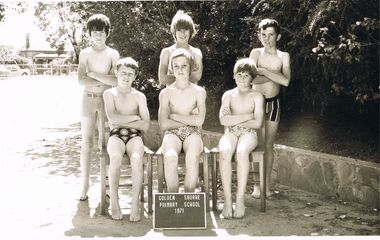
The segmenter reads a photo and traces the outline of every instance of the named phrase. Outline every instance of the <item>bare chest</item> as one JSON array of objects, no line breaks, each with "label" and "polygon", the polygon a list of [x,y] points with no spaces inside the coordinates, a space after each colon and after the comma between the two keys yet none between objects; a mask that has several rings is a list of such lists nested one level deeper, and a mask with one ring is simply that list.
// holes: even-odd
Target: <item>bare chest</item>
[{"label": "bare chest", "polygon": [[266,54],[262,54],[258,59],[258,67],[264,68],[270,71],[275,72],[281,72],[282,70],[282,60],[279,54],[272,54],[274,55]]},{"label": "bare chest", "polygon": [[135,97],[130,94],[126,96],[119,94],[118,93],[116,97],[114,97],[114,99],[115,107],[118,112],[125,114],[138,114],[138,109],[139,111],[138,104],[138,103],[136,99],[136,95]]},{"label": "bare chest", "polygon": [[232,112],[234,114],[244,114],[253,113],[255,108],[254,100],[252,95],[250,94],[248,94],[243,96],[239,95],[233,95],[232,94],[230,103]]},{"label": "bare chest", "polygon": [[105,51],[103,52],[98,52],[92,51],[87,60],[88,67],[88,71],[95,72],[103,74],[109,74],[111,69],[112,69],[112,59],[109,53]]},{"label": "bare chest", "polygon": [[196,94],[192,91],[186,90],[184,91],[176,91],[171,93],[169,99],[169,104],[172,111],[174,113],[188,114],[189,113],[196,107],[197,103]]}]

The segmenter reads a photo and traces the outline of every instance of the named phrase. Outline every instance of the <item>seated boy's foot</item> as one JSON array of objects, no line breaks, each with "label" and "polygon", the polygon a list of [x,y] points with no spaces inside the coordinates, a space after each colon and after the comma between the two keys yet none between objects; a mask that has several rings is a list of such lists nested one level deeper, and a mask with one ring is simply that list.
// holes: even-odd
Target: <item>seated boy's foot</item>
[{"label": "seated boy's foot", "polygon": [[121,220],[123,218],[122,213],[120,209],[121,208],[117,208],[115,209],[111,209],[111,215],[112,219],[117,220]]},{"label": "seated boy's foot", "polygon": [[131,211],[129,220],[132,222],[136,222],[141,220],[141,215],[139,209],[140,208],[132,208]]},{"label": "seated boy's foot", "polygon": [[[251,195],[254,198],[258,198],[256,199],[260,198],[261,194],[260,187],[258,185],[254,185],[254,190]],[[270,198],[271,197],[273,193],[270,191],[271,190],[267,188],[266,194],[266,198]]]},{"label": "seated boy's foot", "polygon": [[225,201],[223,208],[222,215],[223,218],[228,219],[232,218],[233,213],[232,204],[230,201]]},{"label": "seated boy's foot", "polygon": [[236,201],[236,207],[234,213],[234,218],[243,218],[245,214],[245,207],[244,200],[244,196],[241,198],[237,198]]},{"label": "seated boy's foot", "polygon": [[254,187],[254,189],[251,195],[253,198],[260,198],[260,187],[259,186],[255,184]]}]

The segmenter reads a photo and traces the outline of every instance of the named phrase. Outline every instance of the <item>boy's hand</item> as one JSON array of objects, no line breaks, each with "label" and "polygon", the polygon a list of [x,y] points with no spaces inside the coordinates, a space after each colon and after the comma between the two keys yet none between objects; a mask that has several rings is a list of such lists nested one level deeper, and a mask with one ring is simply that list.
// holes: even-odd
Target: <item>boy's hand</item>
[{"label": "boy's hand", "polygon": [[268,71],[264,68],[257,68],[257,71],[258,75],[265,75],[265,72]]},{"label": "boy's hand", "polygon": [[222,114],[225,115],[231,115],[231,111],[229,107],[225,107],[222,111]]}]

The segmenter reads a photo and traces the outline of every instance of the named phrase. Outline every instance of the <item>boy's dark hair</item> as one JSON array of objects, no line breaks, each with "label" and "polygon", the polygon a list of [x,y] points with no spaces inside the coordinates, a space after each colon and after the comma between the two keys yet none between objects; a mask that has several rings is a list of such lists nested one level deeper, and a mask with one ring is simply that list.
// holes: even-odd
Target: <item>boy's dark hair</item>
[{"label": "boy's dark hair", "polygon": [[237,60],[234,66],[233,72],[236,74],[240,72],[247,72],[251,75],[252,79],[256,77],[257,75],[257,70],[255,64],[255,62],[250,58],[243,58],[238,60]]},{"label": "boy's dark hair", "polygon": [[108,17],[102,14],[94,14],[96,15],[92,15],[88,20],[87,24],[87,28],[91,37],[91,31],[103,31],[103,29],[108,37],[110,29],[111,26],[110,21]]},{"label": "boy's dark hair", "polygon": [[261,29],[265,30],[267,27],[273,27],[277,35],[281,34],[280,33],[280,27],[277,21],[273,19],[268,19],[268,18],[266,19],[262,19],[264,20],[260,21],[258,29],[259,29],[260,32],[260,28]]},{"label": "boy's dark hair", "polygon": [[192,71],[194,66],[194,59],[191,53],[187,50],[183,48],[178,48],[173,51],[170,57],[169,64],[169,68],[173,73],[173,67],[172,62],[174,58],[182,56],[186,58],[189,62],[190,66],[190,75]]},{"label": "boy's dark hair", "polygon": [[173,18],[171,23],[171,27],[170,29],[173,36],[176,41],[176,37],[175,34],[177,30],[185,29],[186,30],[190,30],[190,38],[189,40],[196,34],[195,25],[192,19],[189,14],[186,13],[182,10],[178,10],[174,17]]},{"label": "boy's dark hair", "polygon": [[138,74],[139,66],[137,61],[130,57],[126,57],[119,60],[118,61],[116,64],[116,68],[118,71],[120,67],[123,66],[131,68],[135,70],[136,75]]}]

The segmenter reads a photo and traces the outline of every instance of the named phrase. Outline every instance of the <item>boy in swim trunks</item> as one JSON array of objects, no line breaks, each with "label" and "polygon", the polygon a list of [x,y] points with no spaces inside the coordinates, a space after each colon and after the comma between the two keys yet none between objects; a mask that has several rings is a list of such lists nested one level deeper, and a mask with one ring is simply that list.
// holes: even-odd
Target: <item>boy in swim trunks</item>
[{"label": "boy in swim trunks", "polygon": [[82,139],[81,155],[80,159],[82,179],[82,191],[79,199],[83,201],[88,199],[89,182],[91,155],[96,124],[98,123],[99,134],[103,132],[105,122],[104,105],[102,96],[104,91],[117,83],[114,73],[116,64],[120,57],[118,51],[106,45],[106,40],[109,35],[110,29],[110,21],[104,14],[95,14],[88,19],[87,28],[92,42],[91,46],[82,50],[79,55],[78,78],[79,82],[84,88],[82,103],[81,123]]},{"label": "boy in swim trunks", "polygon": [[120,177],[120,169],[123,156],[126,152],[130,160],[132,171],[132,199],[130,221],[135,222],[141,219],[139,200],[143,179],[143,166],[144,144],[142,138],[142,131],[148,130],[150,123],[150,118],[145,95],[135,89],[131,86],[138,74],[138,63],[133,59],[129,57],[118,61],[116,66],[117,86],[104,92],[104,99],[106,115],[107,115],[111,131],[107,147],[107,151],[110,157],[109,176],[111,212],[112,218],[117,220],[122,219],[122,215],[119,204],[118,188]]},{"label": "boy in swim trunks", "polygon": [[[186,49],[180,48],[173,51],[169,63],[175,77],[175,82],[168,86],[160,92],[159,99],[159,114],[158,119],[160,127],[164,134],[162,145],[162,150],[164,161],[165,169],[164,173],[168,192],[179,192],[179,187],[178,174],[177,170],[178,164],[178,154],[183,150],[186,156],[185,159],[186,163],[185,184],[185,192],[194,192],[198,178],[198,168],[200,155],[203,150],[203,144],[201,136],[201,127],[205,118],[206,108],[205,104],[206,94],[205,90],[190,81],[190,76],[193,66],[193,57]],[[199,108],[197,113],[191,112],[195,108]]]},{"label": "boy in swim trunks", "polygon": [[[252,88],[260,92],[264,95],[266,104],[265,105],[266,119],[264,126],[261,130],[261,135],[264,136],[265,142],[265,153],[264,155],[267,167],[266,178],[267,185],[266,192],[267,197],[271,195],[270,182],[271,184],[271,175],[274,158],[273,149],[274,141],[278,128],[280,117],[280,105],[279,94],[281,86],[288,86],[291,78],[290,55],[286,52],[284,52],[277,49],[277,41],[281,38],[280,27],[277,21],[272,19],[264,19],[259,24],[259,32],[258,37],[263,46],[262,48],[256,48],[251,51],[250,57],[255,63],[257,67],[258,75],[253,81]],[[256,198],[260,198],[260,187],[255,185],[252,196]]]},{"label": "boy in swim trunks", "polygon": [[197,83],[201,78],[203,69],[202,60],[202,53],[200,49],[192,46],[189,43],[196,33],[195,29],[195,25],[191,17],[182,10],[178,10],[172,20],[170,30],[173,36],[175,43],[172,45],[163,49],[162,50],[160,56],[159,71],[158,69],[159,75],[158,75],[160,83],[165,84],[167,87],[175,81],[175,77],[169,67],[169,60],[171,55],[174,50],[179,48],[183,48],[189,51],[192,55],[194,59],[194,65],[191,72],[190,77],[190,82]]},{"label": "boy in swim trunks", "polygon": [[[249,170],[249,154],[256,148],[258,141],[256,130],[261,128],[264,120],[264,98],[262,94],[252,89],[251,84],[257,73],[254,61],[248,58],[244,58],[237,61],[234,67],[234,77],[237,87],[224,93],[222,97],[222,102],[219,115],[220,122],[225,128],[225,132],[219,142],[219,163],[224,196],[224,205],[222,215],[225,218],[242,218],[245,213],[245,209],[244,196],[246,188]],[[234,153],[236,154],[237,164],[237,180],[236,207],[233,214],[231,187],[231,179],[232,173],[231,160]]]}]

